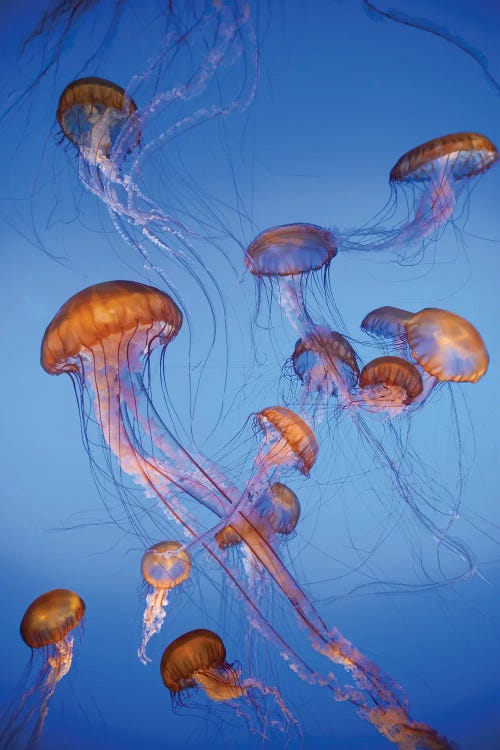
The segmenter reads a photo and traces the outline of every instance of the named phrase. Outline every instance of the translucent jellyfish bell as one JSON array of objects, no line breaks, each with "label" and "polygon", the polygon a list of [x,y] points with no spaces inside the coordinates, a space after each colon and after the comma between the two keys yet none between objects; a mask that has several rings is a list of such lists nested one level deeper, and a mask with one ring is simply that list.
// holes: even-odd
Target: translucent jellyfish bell
[{"label": "translucent jellyfish bell", "polygon": [[246,250],[245,261],[247,267],[253,275],[260,277],[265,276],[288,276],[299,275],[323,268],[328,265],[337,252],[335,241],[331,232],[316,225],[304,223],[302,224],[291,224],[274,227],[264,231],[256,237]]},{"label": "translucent jellyfish bell", "polygon": [[347,339],[339,333],[328,330],[318,326],[308,335],[300,339],[296,343],[292,358],[293,370],[303,383],[306,393],[320,396],[343,395],[349,392],[356,386],[359,375],[359,368],[355,351]]},{"label": "translucent jellyfish bell", "polygon": [[[291,535],[296,527],[300,517],[301,510],[299,501],[295,493],[286,485],[280,482],[274,482],[257,500],[255,504],[248,513],[249,519],[255,529],[265,538],[271,541],[275,535],[282,538]],[[226,549],[241,544],[242,540],[240,534],[229,525],[218,531],[215,537],[219,548]]]},{"label": "translucent jellyfish bell", "polygon": [[259,454],[264,465],[268,467],[275,465],[283,466],[294,465],[304,474],[308,475],[315,462],[318,451],[318,445],[315,435],[304,419],[290,409],[280,406],[263,408],[256,416],[256,422],[264,434],[264,443],[268,450],[264,453]]},{"label": "translucent jellyfish bell", "polygon": [[431,180],[434,174],[436,162],[442,160],[450,179],[459,180],[475,176],[489,169],[498,158],[498,152],[495,146],[486,136],[472,132],[460,132],[439,137],[426,142],[408,151],[399,159],[390,172],[390,182],[418,182]]},{"label": "translucent jellyfish bell", "polygon": [[138,656],[141,662],[145,664],[150,661],[146,653],[147,645],[151,637],[161,630],[166,614],[166,608],[168,604],[168,592],[181,584],[188,578],[191,568],[191,557],[179,541],[164,541],[151,546],[142,557],[141,567],[143,578],[151,586],[146,598],[146,606],[143,616],[143,629],[141,646],[138,650]]},{"label": "translucent jellyfish bell", "polygon": [[412,317],[414,313],[398,308],[390,306],[383,306],[372,311],[366,315],[361,324],[361,329],[370,335],[384,339],[400,339],[406,335],[405,323]]},{"label": "translucent jellyfish bell", "polygon": [[468,382],[476,382],[485,374],[489,363],[489,356],[483,340],[475,327],[465,319],[449,311],[435,308],[426,308],[411,317],[405,324],[406,333],[412,356],[424,370],[439,381]]},{"label": "translucent jellyfish bell", "polygon": [[123,88],[110,81],[95,77],[88,77],[73,81],[65,88],[60,98],[56,116],[63,133],[77,148],[87,162],[94,165],[105,165],[109,159],[112,151],[122,137],[126,142],[119,150],[124,155],[140,141],[140,133],[137,127],[132,128],[132,132],[127,132],[126,127],[131,117],[137,110],[135,102],[127,96]]},{"label": "translucent jellyfish bell", "polygon": [[393,415],[400,412],[420,395],[423,389],[422,379],[416,367],[405,359],[393,356],[382,356],[371,361],[360,372],[358,397],[360,404],[369,411],[377,413],[387,411]]}]

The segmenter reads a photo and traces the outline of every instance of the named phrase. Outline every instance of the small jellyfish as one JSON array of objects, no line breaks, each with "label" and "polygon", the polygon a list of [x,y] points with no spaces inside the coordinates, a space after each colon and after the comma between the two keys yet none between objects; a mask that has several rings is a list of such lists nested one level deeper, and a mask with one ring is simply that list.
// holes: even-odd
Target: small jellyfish
[{"label": "small jellyfish", "polygon": [[[173,641],[165,650],[161,659],[160,670],[164,685],[169,690],[174,703],[181,703],[183,697],[189,696],[189,691],[200,687],[213,702],[221,702],[244,701],[260,715],[261,711],[254,695],[271,695],[282,712],[283,719],[287,722],[297,723],[291,712],[287,709],[277,689],[268,687],[253,678],[243,678],[239,667],[226,661],[226,650],[221,637],[209,629],[197,629],[188,632]],[[238,715],[243,715],[240,707],[236,704]],[[258,716],[267,724],[265,717]]]},{"label": "small jellyfish", "polygon": [[[137,106],[133,100],[127,96],[125,90],[113,82],[98,77],[88,77],[73,81],[66,87],[60,97],[56,117],[64,135],[77,147],[80,154],[88,164],[106,168],[114,148],[123,155],[140,141],[140,132],[131,120],[132,116],[137,110]],[[115,163],[119,163],[119,159],[114,158]]]},{"label": "small jellyfish", "polygon": [[[301,510],[299,501],[295,493],[286,485],[280,482],[274,482],[267,491],[258,498],[254,507],[247,513],[249,521],[256,530],[269,541],[276,535],[283,538],[292,534],[296,527],[300,517]],[[243,541],[240,535],[232,526],[228,525],[216,533],[216,540],[220,549],[226,549],[238,545]]]},{"label": "small jellyfish", "polygon": [[361,324],[361,329],[368,334],[381,339],[390,339],[395,343],[405,337],[406,333],[405,323],[413,316],[413,313],[402,309],[390,306],[383,306],[372,311],[366,315]]},{"label": "small jellyfish", "polygon": [[341,334],[318,326],[307,336],[298,340],[291,358],[293,369],[301,381],[304,387],[304,398],[309,395],[316,395],[318,400],[325,400],[332,396],[338,397],[341,402],[345,401],[351,391],[356,387],[359,375],[359,368],[356,354],[350,342]]},{"label": "small jellyfish", "polygon": [[379,413],[387,410],[392,416],[401,412],[419,396],[423,389],[422,379],[416,367],[405,359],[393,356],[383,356],[370,361],[361,371],[359,381],[358,402],[369,411]]},{"label": "small jellyfish", "polygon": [[189,554],[178,541],[162,541],[152,546],[144,553],[141,564],[142,574],[150,589],[146,596],[146,606],[143,616],[143,626],[142,641],[137,653],[140,660],[144,665],[151,661],[146,653],[147,645],[151,637],[161,630],[166,614],[166,608],[168,604],[168,592],[181,584],[188,578],[191,568],[191,559]]},{"label": "small jellyfish", "polygon": [[269,468],[275,465],[284,467],[289,465],[296,466],[302,474],[308,475],[315,462],[318,451],[318,443],[312,430],[305,420],[290,409],[280,406],[263,408],[256,416],[256,424],[262,431],[264,435],[264,448],[259,454],[258,462],[262,461],[262,467]]},{"label": "small jellyfish", "polygon": [[314,324],[306,308],[304,293],[308,278],[314,272],[321,271],[325,279],[331,261],[337,253],[336,240],[330,231],[316,225],[304,223],[297,223],[270,228],[257,236],[248,247],[245,254],[245,265],[259,283],[259,294],[261,285],[267,278],[274,279],[276,284],[279,304],[286,314],[290,322],[303,338],[314,329]]},{"label": "small jellyfish", "polygon": [[23,731],[33,716],[37,717],[29,742],[29,747],[34,748],[38,745],[48,711],[50,701],[60,680],[68,673],[72,662],[74,646],[74,638],[71,632],[81,623],[85,610],[85,603],[75,592],[65,589],[54,589],[43,594],[34,600],[27,609],[20,624],[20,633],[23,640],[30,648],[40,650],[42,657],[42,666],[34,685],[27,689],[22,696],[20,704],[9,721],[7,729],[2,734],[3,747],[10,747]]}]

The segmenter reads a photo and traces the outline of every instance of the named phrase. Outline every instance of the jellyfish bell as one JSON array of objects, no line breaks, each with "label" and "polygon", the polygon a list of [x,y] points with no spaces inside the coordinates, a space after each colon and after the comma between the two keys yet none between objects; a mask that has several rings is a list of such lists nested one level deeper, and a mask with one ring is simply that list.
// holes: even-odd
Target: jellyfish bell
[{"label": "jellyfish bell", "polygon": [[406,334],[405,323],[415,314],[403,309],[390,306],[384,306],[373,310],[365,316],[360,326],[362,331],[372,336],[382,339],[397,341],[403,339]]},{"label": "jellyfish bell", "polygon": [[182,313],[172,299],[165,293],[154,287],[131,281],[111,281],[100,283],[82,290],[69,299],[59,310],[45,331],[41,348],[41,365],[50,374],[72,373],[83,367],[88,359],[98,367],[126,364],[134,367],[135,358],[149,352],[156,346],[164,346],[176,336],[182,324]]},{"label": "jellyfish bell", "polygon": [[349,341],[339,333],[317,326],[310,334],[297,341],[292,356],[292,366],[295,373],[303,383],[306,393],[325,397],[343,395],[350,392],[356,386],[359,375],[359,368],[355,351]]},{"label": "jellyfish bell", "polygon": [[63,641],[66,637],[78,624],[82,619],[85,609],[85,605],[82,599],[75,593],[66,589],[55,589],[41,595],[30,604],[23,617],[20,626],[20,634],[25,643],[32,648],[40,648]]},{"label": "jellyfish bell", "polygon": [[390,415],[394,416],[402,411],[419,397],[423,389],[422,379],[416,367],[405,359],[393,356],[382,356],[371,361],[362,369],[359,379],[359,389],[358,393],[359,403],[367,410],[374,413],[388,412]]},{"label": "jellyfish bell", "polygon": [[429,375],[443,382],[476,382],[486,373],[489,362],[488,352],[480,334],[470,322],[454,313],[436,308],[425,308],[410,318],[405,324],[406,334],[412,357]]},{"label": "jellyfish bell", "polygon": [[293,533],[299,521],[301,510],[300,503],[296,495],[291,488],[280,482],[273,482],[270,487],[268,492],[264,493],[258,500],[256,504],[256,514],[265,521],[267,527],[268,524],[274,533],[282,537],[288,536]]},{"label": "jellyfish bell", "polygon": [[[287,537],[293,533],[299,520],[301,511],[299,500],[294,492],[286,485],[280,482],[273,482],[268,489],[256,501],[254,506],[247,513],[248,523],[263,537],[271,542],[275,537],[282,538]],[[226,549],[238,546],[242,543],[242,537],[231,525],[227,525],[215,534],[215,538],[220,549]]]},{"label": "jellyfish bell", "polygon": [[58,122],[65,137],[77,147],[84,160],[92,165],[106,165],[110,159],[115,148],[123,156],[140,142],[140,132],[134,117],[138,107],[120,86],[108,80],[96,77],[88,77],[75,80],[67,85],[60,97],[56,115]]},{"label": "jellyfish bell", "polygon": [[296,223],[274,227],[264,231],[257,236],[248,247],[245,254],[245,263],[250,272],[257,277],[291,276],[304,274],[327,267],[337,252],[335,240],[331,232],[319,226],[305,223]]},{"label": "jellyfish bell", "polygon": [[263,464],[269,468],[276,465],[283,467],[289,465],[297,467],[301,473],[308,475],[315,462],[319,448],[317,440],[312,430],[305,420],[290,409],[280,406],[274,406],[263,409],[256,414],[256,424],[263,433],[266,452],[260,454]]},{"label": "jellyfish bell", "polygon": [[160,665],[160,670],[163,682],[170,692],[173,700],[183,692],[200,686],[213,701],[228,701],[241,696],[246,691],[239,684],[239,672],[232,667],[226,660],[226,650],[222,639],[213,631],[206,629],[197,629],[188,632],[171,642],[164,651]]},{"label": "jellyfish bell", "polygon": [[36,720],[29,743],[29,748],[35,748],[39,742],[49,707],[49,703],[56,690],[57,685],[69,671],[72,663],[74,650],[74,638],[72,633],[82,622],[85,611],[85,604],[79,595],[69,589],[53,589],[39,596],[28,607],[20,623],[20,634],[23,640],[31,649],[41,653],[42,657],[42,666],[34,684],[26,688],[19,706],[7,723],[7,728],[1,732],[2,747],[12,747],[26,728],[31,719],[36,716]]},{"label": "jellyfish bell", "polygon": [[191,559],[189,553],[179,541],[164,541],[153,545],[144,554],[141,563],[141,569],[143,577],[154,589],[168,590],[179,585],[188,578],[191,568]]},{"label": "jellyfish bell", "polygon": [[447,135],[433,139],[413,148],[400,157],[390,172],[390,181],[395,183],[400,182],[420,182],[432,180],[437,162],[449,174],[450,178],[456,181],[473,177],[487,171],[498,159],[498,152],[495,145],[486,136],[472,132],[462,132]]},{"label": "jellyfish bell", "polygon": [[163,541],[153,545],[144,553],[141,563],[141,569],[144,580],[149,584],[150,589],[146,596],[146,605],[143,616],[143,629],[141,645],[138,650],[138,657],[142,663],[147,664],[150,660],[146,653],[147,645],[152,636],[161,631],[166,615],[166,608],[168,604],[168,592],[179,586],[189,577],[191,569],[191,558],[189,553],[179,541]]}]

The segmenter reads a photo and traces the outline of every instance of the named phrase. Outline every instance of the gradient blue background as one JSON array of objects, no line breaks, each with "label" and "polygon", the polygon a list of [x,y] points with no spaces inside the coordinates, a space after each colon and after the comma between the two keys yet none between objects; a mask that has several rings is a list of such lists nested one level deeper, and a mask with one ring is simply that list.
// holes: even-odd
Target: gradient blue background
[{"label": "gradient blue background", "polygon": [[[29,657],[17,631],[26,604],[42,592],[60,585],[77,590],[87,602],[87,622],[73,673],[60,684],[46,722],[40,750],[82,749],[201,748],[208,744],[260,747],[231,713],[207,708],[173,713],[154,662],[147,670],[135,658],[141,620],[140,583],[141,542],[110,524],[94,484],[80,436],[76,404],[69,380],[48,377],[38,364],[42,332],[60,304],[83,286],[112,278],[146,278],[137,258],[111,234],[103,209],[79,188],[73,154],[57,143],[54,115],[60,90],[78,74],[92,47],[89,37],[75,35],[55,70],[2,122],[1,295],[2,491],[0,505],[0,705],[8,703]],[[474,322],[487,344],[492,362],[485,378],[475,386],[463,386],[460,413],[463,445],[470,471],[463,498],[464,518],[455,528],[477,557],[481,574],[453,587],[403,595],[357,596],[340,560],[353,562],[344,534],[333,526],[345,522],[359,540],[366,519],[364,502],[357,503],[356,480],[345,477],[330,489],[298,482],[304,513],[303,527],[285,552],[326,618],[406,689],[414,717],[436,727],[466,750],[494,750],[500,746],[500,601],[498,456],[500,171],[497,166],[477,184],[467,203],[471,213],[461,243],[450,230],[422,264],[406,268],[357,257],[337,257],[331,270],[335,302],[353,336],[365,312],[384,303],[416,309],[433,305],[452,309]],[[368,17],[358,2],[274,3],[269,0],[258,28],[263,80],[249,112],[225,121],[224,141],[219,126],[202,127],[176,144],[202,187],[234,206],[236,182],[256,230],[298,220],[343,228],[360,225],[388,200],[387,172],[404,150],[448,131],[476,130],[499,142],[500,99],[471,58],[437,36]],[[256,365],[246,333],[254,298],[237,244],[227,240],[224,247],[239,273],[229,275],[220,255],[211,248],[207,263],[227,286],[230,307],[244,334],[230,333],[227,386],[220,342],[202,376],[194,429],[201,448],[235,468],[245,439],[223,448],[252,412],[278,396],[279,358],[288,356],[294,336],[278,326],[272,344],[259,332],[260,359]],[[268,675],[302,723],[304,748],[378,750],[390,745],[347,704],[335,704],[320,688],[307,686],[271,655]],[[245,659],[238,651],[244,634],[238,607],[225,587],[207,587],[200,578],[169,612],[165,630],[150,649],[157,662],[166,643],[185,630],[206,624],[223,632],[230,659]],[[500,8],[495,2],[414,2],[397,3],[400,10],[447,28],[485,54],[492,73],[500,78]],[[0,3],[4,102],[37,74],[43,49],[38,42],[21,58],[18,47],[38,19],[38,2]],[[155,34],[136,12],[84,72],[125,83],[143,68]],[[412,554],[398,530],[377,552],[375,574],[393,580],[413,572]],[[185,416],[188,387],[185,341],[167,355],[169,390]],[[414,425],[421,445],[446,432],[436,420],[450,418],[449,401],[427,404]],[[442,481],[453,480],[453,445],[435,449],[435,470]],[[192,289],[186,293],[202,352],[205,310]],[[415,523],[414,532],[431,559],[435,559],[432,542]],[[229,180],[225,144],[230,148],[236,181]],[[44,249],[61,257],[59,264],[33,242],[35,226]],[[271,731],[268,747],[282,747],[283,737]],[[218,405],[225,394],[225,418],[217,423]],[[247,223],[240,237],[242,243],[253,238]],[[300,738],[291,731],[290,747],[300,747]],[[334,441],[321,445],[324,452],[337,450]],[[212,156],[221,160],[220,171],[213,169]]]}]

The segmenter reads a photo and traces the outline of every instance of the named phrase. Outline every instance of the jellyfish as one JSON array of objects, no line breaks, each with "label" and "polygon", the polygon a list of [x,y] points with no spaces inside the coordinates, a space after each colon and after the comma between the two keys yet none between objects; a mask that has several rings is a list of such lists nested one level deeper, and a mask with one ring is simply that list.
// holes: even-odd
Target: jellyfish
[{"label": "jellyfish", "polygon": [[[359,379],[359,366],[357,354],[348,339],[340,333],[318,326],[311,333],[297,341],[291,358],[291,362],[294,373],[300,380],[303,387],[303,392],[300,402],[302,409],[309,398],[315,399],[317,406],[324,405],[334,396],[341,402],[345,402],[356,387]],[[320,418],[315,414],[316,422]]]},{"label": "jellyfish", "polygon": [[359,402],[362,406],[370,411],[389,411],[393,413],[404,408],[412,403],[421,393],[423,389],[422,379],[416,367],[406,360],[400,357],[390,356],[382,356],[371,361],[361,369],[359,380]]},{"label": "jellyfish", "polygon": [[[273,406],[260,410],[255,421],[264,438],[251,474],[243,489],[209,458],[178,440],[162,419],[153,403],[151,387],[142,379],[155,347],[167,347],[178,333],[183,319],[175,303],[166,293],[146,285],[128,281],[114,281],[94,285],[74,295],[60,309],[47,328],[42,341],[41,364],[52,375],[68,374],[72,377],[79,400],[84,436],[90,422],[89,400],[107,457],[106,471],[111,472],[113,455],[121,469],[118,479],[111,473],[111,480],[120,494],[127,474],[148,501],[158,503],[186,538],[185,549],[204,558],[204,565],[216,565],[245,609],[250,626],[273,645],[295,674],[307,682],[328,689],[337,701],[349,701],[361,715],[403,750],[422,748],[450,750],[450,743],[425,724],[418,724],[410,717],[406,699],[401,689],[337,630],[328,627],[318,609],[291,572],[273,544],[254,521],[250,507],[262,496],[261,490],[278,472],[296,470],[306,475],[312,470],[318,450],[316,437],[304,419],[285,407]],[[232,565],[216,541],[216,533],[229,524],[233,528],[265,574],[266,585],[273,588],[306,640],[296,647],[287,636],[283,618],[263,607],[239,569]],[[401,740],[401,727],[420,727],[414,741]],[[201,678],[210,691],[215,690],[211,676]],[[235,694],[235,687],[224,685],[222,695]],[[348,684],[341,682],[332,670],[332,664],[337,668]],[[87,440],[88,451],[94,451],[94,442]],[[212,528],[207,531],[209,517],[213,520]]]},{"label": "jellyfish", "polygon": [[[252,677],[243,678],[239,666],[227,662],[224,643],[218,634],[208,629],[201,628],[185,633],[170,643],[164,651],[160,665],[160,670],[163,683],[169,691],[174,704],[180,704],[184,697],[197,688],[201,688],[211,701],[234,704],[240,716],[243,710],[235,702],[248,702],[254,710],[257,706],[256,695],[273,697],[277,705],[281,710],[284,721],[297,725],[297,721],[285,704],[278,690],[267,686]],[[266,719],[262,717],[263,726],[260,733],[264,736]]]},{"label": "jellyfish", "polygon": [[72,633],[80,624],[85,612],[85,603],[76,592],[65,589],[54,589],[43,594],[34,600],[27,609],[20,624],[20,633],[23,640],[32,650],[39,650],[42,655],[42,666],[34,685],[24,692],[20,704],[9,721],[7,729],[1,734],[1,750],[7,750],[35,716],[36,722],[30,736],[29,747],[36,748],[40,739],[51,699],[60,680],[68,674],[72,663],[74,647],[74,637]]},{"label": "jellyfish", "polygon": [[66,86],[59,100],[56,116],[58,122],[65,137],[78,148],[79,153],[87,164],[98,167],[107,174],[108,179],[112,179],[116,151],[124,154],[140,142],[140,135],[135,126],[134,114],[138,110],[135,102],[127,96],[123,88],[110,81],[95,77],[77,79]]},{"label": "jellyfish", "polygon": [[146,652],[147,644],[152,636],[160,632],[165,618],[169,591],[179,586],[188,578],[191,568],[191,560],[189,554],[178,541],[164,541],[153,545],[143,555],[141,566],[143,578],[149,584],[150,590],[146,596],[146,606],[143,616],[143,628],[142,641],[138,653],[139,660],[145,664],[151,661]]},{"label": "jellyfish", "polygon": [[337,253],[336,239],[331,232],[313,224],[299,223],[270,228],[257,236],[247,248],[244,256],[246,267],[258,282],[258,292],[260,297],[262,284],[268,279],[273,281],[280,306],[297,332],[303,337],[315,331],[316,327],[306,307],[305,293],[309,278],[315,272],[320,272],[326,279],[331,261]]},{"label": "jellyfish", "polygon": [[470,180],[481,175],[494,165],[498,159],[497,147],[486,136],[473,132],[461,132],[438,137],[413,148],[400,157],[389,173],[393,200],[386,214],[394,216],[398,188],[408,188],[413,193],[413,215],[393,227],[366,227],[347,233],[337,232],[338,250],[347,252],[360,251],[394,253],[401,259],[413,260],[420,249],[424,250],[428,243],[438,237],[439,233],[452,218],[459,196]]},{"label": "jellyfish", "polygon": [[[293,533],[299,520],[301,510],[299,501],[296,494],[286,485],[280,482],[274,482],[269,486],[269,491],[260,496],[255,505],[255,512],[251,513],[252,523],[262,529],[261,533],[269,539],[274,535],[281,537],[286,537]],[[226,549],[240,544],[242,540],[240,535],[230,526],[225,526],[221,531],[217,532],[216,539],[220,549]]]}]

